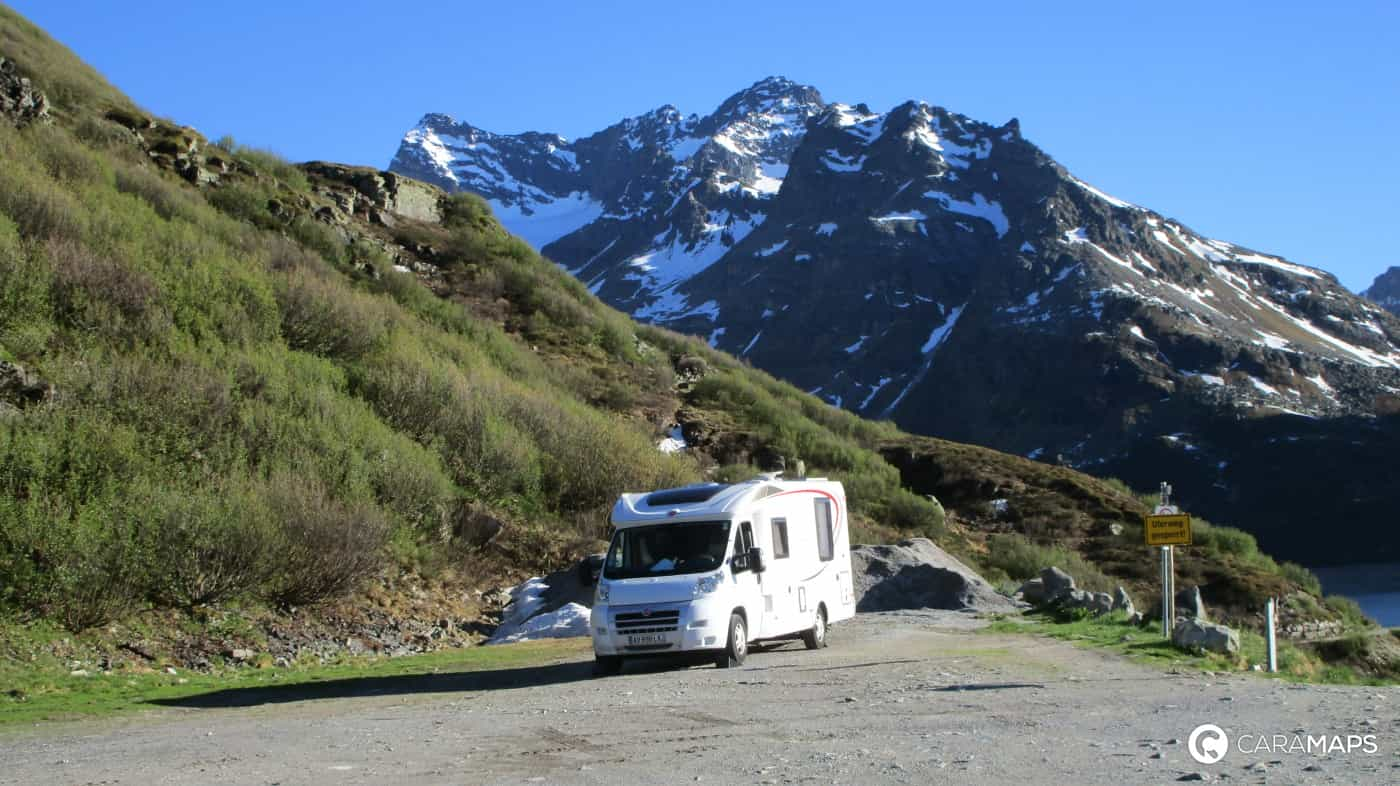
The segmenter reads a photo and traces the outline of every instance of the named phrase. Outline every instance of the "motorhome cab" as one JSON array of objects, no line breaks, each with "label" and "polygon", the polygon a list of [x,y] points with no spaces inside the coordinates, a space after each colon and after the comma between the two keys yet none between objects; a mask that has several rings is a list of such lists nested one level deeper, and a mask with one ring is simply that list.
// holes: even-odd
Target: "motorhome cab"
[{"label": "motorhome cab", "polygon": [[638,494],[624,494],[614,506],[611,520],[616,529],[599,575],[591,624],[597,670],[601,675],[620,672],[624,658],[685,653],[712,654],[720,668],[742,664],[752,641],[801,637],[809,649],[825,647],[828,625],[854,616],[848,518],[843,485],[823,479],[781,480],[774,474],[730,486],[712,483]]}]

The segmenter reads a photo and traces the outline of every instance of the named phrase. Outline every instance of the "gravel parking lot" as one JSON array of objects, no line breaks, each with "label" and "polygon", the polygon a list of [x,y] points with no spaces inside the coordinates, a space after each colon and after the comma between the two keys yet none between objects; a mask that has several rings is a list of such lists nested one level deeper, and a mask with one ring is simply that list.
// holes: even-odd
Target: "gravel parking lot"
[{"label": "gravel parking lot", "polygon": [[[1187,779],[1241,783],[1400,783],[1400,688],[1298,686],[1251,675],[1168,674],[1105,654],[1031,636],[978,633],[975,617],[951,612],[894,612],[862,615],[833,631],[829,649],[807,652],[798,642],[753,652],[743,667],[731,670],[650,663],[630,664],[622,676],[594,680],[587,656],[552,665],[501,671],[356,680],[306,691],[230,691],[133,718],[35,727],[0,735],[0,784],[305,784],[592,783],[614,785],[654,783],[1158,783]],[[1262,734],[1375,735],[1377,752],[1317,755],[1287,750],[1241,753],[1240,744]],[[1187,741],[1193,727],[1214,722],[1228,733],[1231,748],[1221,762],[1204,766],[1188,756]]]}]

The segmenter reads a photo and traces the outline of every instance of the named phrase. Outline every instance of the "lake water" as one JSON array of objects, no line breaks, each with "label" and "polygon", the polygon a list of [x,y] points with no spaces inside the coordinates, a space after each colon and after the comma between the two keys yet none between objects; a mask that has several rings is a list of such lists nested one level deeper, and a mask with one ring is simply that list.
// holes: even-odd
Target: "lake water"
[{"label": "lake water", "polygon": [[1369,563],[1358,565],[1314,568],[1313,572],[1320,578],[1325,593],[1341,595],[1354,599],[1366,614],[1385,626],[1400,627],[1400,563]]}]

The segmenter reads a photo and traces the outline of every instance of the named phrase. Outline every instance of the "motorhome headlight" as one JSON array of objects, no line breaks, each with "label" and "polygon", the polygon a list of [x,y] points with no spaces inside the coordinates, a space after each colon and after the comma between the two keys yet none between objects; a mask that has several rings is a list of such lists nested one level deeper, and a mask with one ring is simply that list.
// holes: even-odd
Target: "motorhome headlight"
[{"label": "motorhome headlight", "polygon": [[608,602],[610,599],[610,585],[601,581],[597,586],[596,591],[596,601],[604,603]]},{"label": "motorhome headlight", "polygon": [[720,578],[719,574],[714,574],[697,579],[694,590],[694,595],[701,595],[713,593],[719,588],[720,582]]}]

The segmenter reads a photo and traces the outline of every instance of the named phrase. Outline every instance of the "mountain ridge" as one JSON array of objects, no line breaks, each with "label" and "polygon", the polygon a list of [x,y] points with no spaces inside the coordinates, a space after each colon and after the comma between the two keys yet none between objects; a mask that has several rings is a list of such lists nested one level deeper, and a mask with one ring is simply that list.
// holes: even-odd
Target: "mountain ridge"
[{"label": "mountain ridge", "polygon": [[[913,430],[1151,483],[1145,458],[1162,439],[1197,447],[1171,466],[1194,475],[1205,460],[1220,470],[1196,499],[1223,518],[1239,496],[1226,472],[1256,451],[1235,438],[1208,445],[1214,422],[1263,417],[1370,418],[1393,411],[1400,386],[1400,321],[1343,289],[1331,273],[1203,235],[1150,209],[1120,200],[1078,179],[1022,135],[1019,121],[990,125],[921,101],[906,101],[885,112],[823,101],[817,89],[770,77],[737,93],[704,118],[663,107],[543,154],[573,154],[564,182],[540,177],[542,155],[504,155],[471,142],[454,147],[452,127],[418,125],[406,137],[389,169],[485,196],[505,223],[586,284],[598,296],[636,318],[695,334],[833,403]],[[415,132],[442,142],[433,160],[413,138]]]}]

